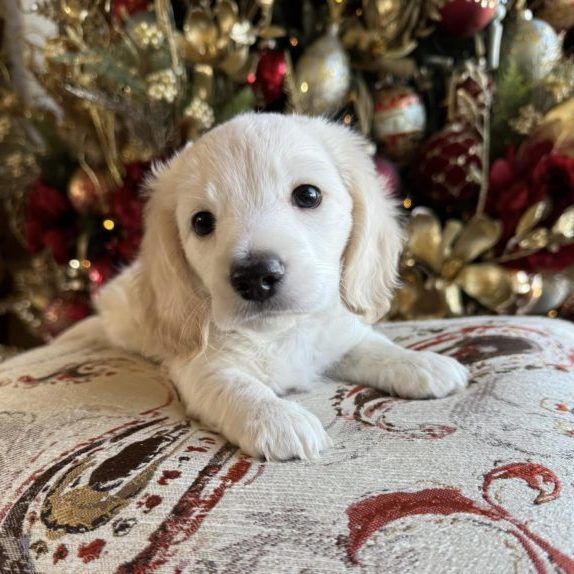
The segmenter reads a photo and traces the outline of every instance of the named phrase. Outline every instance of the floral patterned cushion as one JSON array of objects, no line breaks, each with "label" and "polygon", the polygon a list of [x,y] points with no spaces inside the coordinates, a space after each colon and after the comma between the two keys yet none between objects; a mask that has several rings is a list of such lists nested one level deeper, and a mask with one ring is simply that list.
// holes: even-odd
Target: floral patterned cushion
[{"label": "floral patterned cushion", "polygon": [[319,416],[336,445],[317,462],[264,463],[248,457],[197,422],[186,420],[175,390],[158,367],[135,356],[85,342],[59,342],[24,354],[0,365],[0,573],[230,573],[275,573],[574,572],[574,326],[559,321],[535,318],[475,318],[458,320],[388,324],[382,329],[402,345],[415,349],[429,349],[454,356],[471,367],[473,382],[467,391],[442,400],[408,401],[390,397],[367,387],[319,381],[313,392],[291,396]]}]

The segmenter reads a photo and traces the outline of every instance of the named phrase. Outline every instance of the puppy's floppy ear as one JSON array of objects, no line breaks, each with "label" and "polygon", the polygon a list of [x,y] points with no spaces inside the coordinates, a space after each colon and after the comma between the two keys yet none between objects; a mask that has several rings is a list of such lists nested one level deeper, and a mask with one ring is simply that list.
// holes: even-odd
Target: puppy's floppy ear
[{"label": "puppy's floppy ear", "polygon": [[353,224],[350,238],[344,254],[341,291],[343,299],[350,310],[364,317],[367,322],[372,323],[382,318],[390,306],[393,290],[397,281],[398,263],[404,240],[395,203],[389,196],[384,180],[377,174],[374,163],[367,150],[367,142],[363,137],[344,126],[330,123],[322,119],[313,119],[313,128],[331,155],[353,200]]},{"label": "puppy's floppy ear", "polygon": [[145,183],[149,194],[145,217],[145,230],[140,258],[141,263],[140,286],[139,290],[145,304],[143,321],[147,321],[152,329],[157,344],[170,353],[194,354],[204,348],[207,336],[209,305],[208,297],[197,275],[186,260],[180,239],[176,219],[176,201],[175,192],[177,180],[177,164],[182,160],[182,156],[176,156],[168,164],[156,166],[153,171],[153,176]]}]

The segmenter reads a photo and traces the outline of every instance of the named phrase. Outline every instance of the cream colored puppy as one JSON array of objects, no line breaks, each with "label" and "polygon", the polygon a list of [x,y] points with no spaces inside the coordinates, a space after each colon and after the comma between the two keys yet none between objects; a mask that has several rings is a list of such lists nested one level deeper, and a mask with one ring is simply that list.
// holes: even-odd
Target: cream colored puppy
[{"label": "cream colored puppy", "polygon": [[140,258],[102,290],[97,304],[108,338],[116,345],[162,361],[178,389],[189,415],[214,428],[251,455],[273,460],[315,457],[330,445],[329,437],[314,414],[280,396],[291,389],[308,389],[323,372],[344,381],[365,384],[408,399],[442,397],[467,385],[467,370],[450,357],[402,349],[370,326],[387,312],[395,281],[402,238],[394,206],[377,175],[362,138],[346,128],[320,119],[264,114],[246,114],[216,128],[157,169],[148,184],[150,195],[146,213],[146,228]]}]

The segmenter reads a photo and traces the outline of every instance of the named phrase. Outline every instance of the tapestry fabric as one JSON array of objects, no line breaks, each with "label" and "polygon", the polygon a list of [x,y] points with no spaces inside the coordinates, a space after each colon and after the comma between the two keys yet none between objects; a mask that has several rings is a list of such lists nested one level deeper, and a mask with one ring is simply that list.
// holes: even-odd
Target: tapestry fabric
[{"label": "tapestry fabric", "polygon": [[43,573],[344,574],[398,573],[574,573],[574,325],[551,319],[507,317],[385,324],[381,329],[398,343],[412,349],[430,350],[456,357],[470,368],[473,381],[467,390],[442,400],[405,401],[364,386],[319,380],[312,391],[289,396],[319,416],[335,445],[316,462],[267,463],[249,457],[198,422],[187,420],[175,388],[157,365],[118,350],[85,341],[57,342],[0,363],[0,573]]}]

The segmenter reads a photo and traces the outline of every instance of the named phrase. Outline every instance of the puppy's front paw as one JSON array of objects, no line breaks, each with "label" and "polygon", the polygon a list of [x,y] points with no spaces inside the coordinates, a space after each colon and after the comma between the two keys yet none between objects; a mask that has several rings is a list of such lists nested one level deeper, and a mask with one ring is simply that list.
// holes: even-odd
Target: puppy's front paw
[{"label": "puppy's front paw", "polygon": [[256,457],[263,457],[270,461],[286,460],[294,458],[307,459],[315,459],[319,457],[319,453],[331,446],[332,442],[317,417],[296,403],[280,399],[276,399],[259,405],[252,418],[246,422],[238,442],[240,447],[249,454]]},{"label": "puppy's front paw", "polygon": [[465,367],[453,358],[431,352],[419,351],[407,351],[405,355],[387,366],[381,377],[385,380],[385,386],[391,387],[396,395],[403,398],[421,399],[426,398],[441,398],[467,386],[469,378],[469,372]]}]

